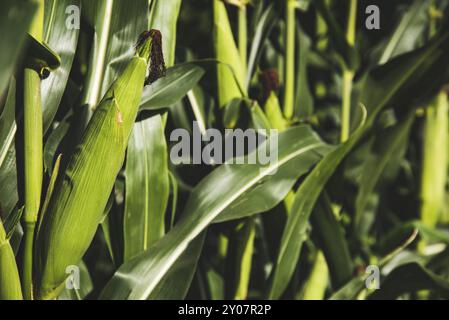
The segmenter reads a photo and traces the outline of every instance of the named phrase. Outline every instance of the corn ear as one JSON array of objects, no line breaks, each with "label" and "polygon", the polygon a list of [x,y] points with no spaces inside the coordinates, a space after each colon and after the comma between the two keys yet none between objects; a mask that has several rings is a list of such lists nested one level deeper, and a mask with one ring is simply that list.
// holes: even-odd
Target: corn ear
[{"label": "corn ear", "polygon": [[5,230],[0,219],[0,222],[0,290],[0,300],[23,300],[19,274],[14,254],[6,234]]},{"label": "corn ear", "polygon": [[96,109],[78,147],[68,162],[65,172],[58,177],[54,191],[43,218],[37,237],[37,268],[39,277],[37,281],[37,296],[41,299],[50,299],[55,298],[63,287],[67,276],[66,268],[79,262],[90,245],[101,219],[116,177],[123,163],[128,139],[137,114],[149,59],[153,55],[152,48],[154,34],[161,35],[158,31],[149,31],[139,41],[136,55],[132,58],[124,71],[111,86]]}]

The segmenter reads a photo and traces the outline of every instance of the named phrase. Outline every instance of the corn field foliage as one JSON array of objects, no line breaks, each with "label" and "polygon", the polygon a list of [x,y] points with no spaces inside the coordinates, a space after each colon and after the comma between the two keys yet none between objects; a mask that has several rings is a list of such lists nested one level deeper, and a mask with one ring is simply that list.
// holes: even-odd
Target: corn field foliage
[{"label": "corn field foliage", "polygon": [[[0,13],[0,299],[90,299],[449,299],[449,0],[19,0],[1,0]],[[207,142],[224,143],[229,132],[256,132],[266,132],[264,143],[222,163],[213,155],[213,161],[204,161]],[[192,137],[193,151],[175,160],[178,132]],[[244,162],[268,145],[275,146],[276,161],[249,163]]]}]

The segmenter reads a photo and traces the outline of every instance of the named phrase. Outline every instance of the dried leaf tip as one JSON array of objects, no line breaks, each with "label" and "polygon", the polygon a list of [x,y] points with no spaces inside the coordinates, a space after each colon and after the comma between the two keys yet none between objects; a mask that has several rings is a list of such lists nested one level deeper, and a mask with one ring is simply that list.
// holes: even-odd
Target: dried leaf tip
[{"label": "dried leaf tip", "polygon": [[144,58],[149,61],[149,71],[148,76],[145,82],[145,85],[150,84],[162,77],[165,76],[166,69],[163,55],[162,44],[162,35],[160,31],[155,29],[150,29],[152,30],[142,32],[136,44],[136,51],[139,56]]}]

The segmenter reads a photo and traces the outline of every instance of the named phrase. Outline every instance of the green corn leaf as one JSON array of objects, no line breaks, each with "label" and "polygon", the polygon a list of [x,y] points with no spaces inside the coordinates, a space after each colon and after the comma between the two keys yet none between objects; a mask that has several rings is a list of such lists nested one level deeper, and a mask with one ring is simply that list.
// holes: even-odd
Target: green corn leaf
[{"label": "green corn leaf", "polygon": [[277,16],[272,4],[266,8],[257,24],[254,36],[252,42],[248,62],[248,67],[246,79],[246,86],[249,86],[251,80],[254,74],[257,65],[262,55],[264,47],[264,43],[270,34],[271,31],[274,26]]},{"label": "green corn leaf", "polygon": [[426,28],[428,17],[428,11],[431,1],[425,0],[415,0],[410,6],[410,8],[403,15],[394,32],[386,44],[381,57],[380,56],[379,64],[383,64],[392,58],[398,55],[406,52],[415,49],[421,39]]},{"label": "green corn leaf", "polygon": [[328,283],[328,279],[329,269],[326,263],[326,261],[322,252],[318,251],[315,256],[311,272],[306,282],[299,295],[300,300],[323,300],[326,290]]},{"label": "green corn leaf", "polygon": [[246,101],[246,105],[247,104],[250,111],[251,118],[252,122],[252,127],[255,129],[259,129],[268,130],[273,128],[278,129],[281,133],[283,130],[277,128],[270,125],[270,122],[265,114],[257,102],[258,101]]},{"label": "green corn leaf", "polygon": [[35,38],[30,34],[28,34],[26,39],[27,55],[25,62],[26,66],[31,68],[38,72],[42,78],[48,77],[50,71],[55,69],[59,67],[61,63],[61,59],[58,54],[49,47],[46,43],[39,40]]},{"label": "green corn leaf", "polygon": [[37,4],[33,2],[29,1],[23,3],[13,0],[6,0],[2,2],[2,9],[0,15],[0,30],[2,30],[0,37],[0,43],[2,43],[2,50],[0,53],[0,94],[2,94],[8,83],[19,56],[20,49],[24,44],[30,26],[37,9]]},{"label": "green corn leaf", "polygon": [[0,216],[3,218],[7,218],[15,207],[18,201],[19,197],[17,189],[17,173],[16,152],[15,147],[11,146],[7,152],[4,160],[0,168]]},{"label": "green corn leaf", "polygon": [[393,158],[400,156],[404,153],[398,152],[406,142],[414,119],[414,110],[412,110],[409,115],[398,124],[391,128],[387,128],[384,132],[377,134],[370,153],[364,157],[364,162],[357,180],[358,180],[359,190],[355,202],[355,210],[354,223],[357,234],[361,235],[363,229],[362,225],[362,217],[370,196],[378,184],[387,165],[391,164]]},{"label": "green corn leaf", "polygon": [[[144,299],[148,298],[161,279],[168,271],[182,254],[194,238],[200,233],[215,219],[229,210],[232,214],[232,218],[242,217],[264,211],[274,206],[283,199],[275,193],[268,193],[264,194],[254,191],[267,185],[271,179],[277,180],[277,185],[284,187],[284,183],[288,185],[285,195],[291,187],[292,175],[297,173],[299,163],[306,170],[320,158],[319,153],[327,146],[307,127],[297,127],[280,134],[279,138],[278,161],[266,167],[258,165],[223,165],[202,181],[193,191],[180,221],[159,241],[145,253],[137,256],[121,266],[103,291],[100,298],[107,299]],[[233,210],[237,206],[246,202],[245,206],[240,206],[240,210]],[[271,202],[264,200],[261,204],[262,198],[271,198]]]},{"label": "green corn leaf", "polygon": [[350,281],[344,286],[330,297],[330,300],[353,300],[357,299],[358,294],[365,288],[365,284],[366,276],[358,276],[360,277],[356,277]]},{"label": "green corn leaf", "polygon": [[140,107],[141,110],[151,110],[165,108],[178,102],[194,87],[203,76],[205,72],[201,67],[191,63],[183,63],[167,69],[166,76],[145,87],[142,96]]},{"label": "green corn leaf", "polygon": [[21,209],[16,209],[11,212],[7,218],[4,223],[4,228],[6,232],[6,239],[11,239],[20,223],[20,219],[21,219],[23,213],[24,207],[19,208]]},{"label": "green corn leaf", "polygon": [[11,78],[8,93],[3,111],[0,116],[0,141],[2,141],[2,145],[0,149],[0,217],[6,219],[15,206],[18,200],[17,187],[17,176],[15,150],[14,142],[17,129],[16,118],[16,105],[15,101],[16,89],[16,82],[14,78]]},{"label": "green corn leaf", "polygon": [[334,290],[338,289],[347,283],[352,277],[354,268],[349,249],[348,243],[345,237],[344,230],[340,223],[336,218],[332,209],[330,199],[325,193],[318,201],[315,209],[311,216],[311,222],[314,234],[315,234],[318,240],[319,248],[323,251],[326,262],[329,268],[332,286]]},{"label": "green corn leaf", "polygon": [[43,124],[44,132],[47,131],[57,111],[66,87],[77,47],[79,30],[77,29],[68,30],[66,25],[68,17],[66,10],[71,5],[78,6],[81,10],[81,4],[80,0],[73,1],[69,0],[46,0],[45,4],[44,27],[44,42],[57,53],[60,58],[60,66],[55,70],[50,73],[49,77],[41,82],[41,89],[43,112]]},{"label": "green corn leaf", "polygon": [[147,30],[148,22],[147,16],[148,8],[148,0],[137,0],[132,2],[132,6],[128,1],[101,0],[97,1],[83,0],[82,4],[83,14],[88,22],[93,26],[95,34],[94,41],[91,52],[86,84],[83,94],[82,103],[87,105],[91,108],[95,107],[102,96],[119,74],[121,74],[133,55],[132,49],[139,35],[142,31]]},{"label": "green corn leaf", "polygon": [[165,234],[165,214],[169,193],[169,183],[167,149],[161,115],[157,115],[136,123],[132,131],[128,147],[126,169],[125,173],[126,179],[126,193],[124,219],[124,255],[125,261],[145,251]]},{"label": "green corn leaf", "polygon": [[155,29],[160,30],[164,37],[163,46],[164,58],[167,66],[173,66],[175,59],[176,31],[176,26],[182,0],[153,0],[151,3],[151,10],[148,25],[148,29]]},{"label": "green corn leaf", "polygon": [[150,300],[176,300],[185,299],[191,283],[193,279],[198,261],[202,250],[205,238],[205,231],[195,239],[191,243],[180,257],[163,278],[152,292],[148,298]]}]

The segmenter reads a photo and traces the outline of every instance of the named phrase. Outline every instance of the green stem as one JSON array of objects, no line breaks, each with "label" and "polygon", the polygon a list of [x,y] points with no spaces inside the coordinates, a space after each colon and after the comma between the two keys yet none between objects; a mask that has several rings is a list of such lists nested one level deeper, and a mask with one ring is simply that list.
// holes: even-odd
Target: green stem
[{"label": "green stem", "polygon": [[291,119],[293,115],[294,107],[294,93],[295,61],[295,7],[296,3],[295,0],[286,0],[286,26],[287,24],[286,33],[286,51],[285,74],[285,83],[284,106],[284,114],[286,118]]},{"label": "green stem", "polygon": [[448,155],[447,148],[449,141],[448,133],[449,129],[448,114],[449,108],[449,104],[447,96],[445,92],[441,92],[438,96],[435,103],[427,108],[425,116],[425,127],[424,132],[421,186],[421,218],[423,223],[429,227],[434,227],[437,223],[444,204],[445,191],[447,172]]},{"label": "green stem", "polygon": [[22,278],[22,290],[24,295],[24,299],[29,300],[33,300],[33,281],[32,277],[33,263],[33,247],[34,237],[35,223],[31,222],[26,222],[24,228],[24,237],[23,241],[24,249],[23,261]]},{"label": "green stem", "polygon": [[354,75],[352,71],[345,70],[343,72],[342,95],[342,104],[341,127],[341,134],[340,141],[344,142],[349,139],[350,131],[350,124],[351,102],[351,96],[353,83],[353,79]]},{"label": "green stem", "polygon": [[246,76],[247,70],[247,13],[246,6],[247,5],[243,4],[239,7],[238,22],[238,44],[241,61],[245,76]]},{"label": "green stem", "polygon": [[[449,103],[446,92],[442,91],[438,95],[434,102],[425,109],[424,120],[424,137],[422,155],[422,165],[420,199],[421,201],[421,220],[425,226],[433,228],[437,224],[443,210],[448,166],[449,123],[448,119]],[[430,20],[428,37],[431,38],[436,34],[438,25],[438,9],[434,0],[429,9]],[[425,250],[426,242],[422,239],[419,245],[420,250]]]},{"label": "green stem", "polygon": [[[43,133],[41,95],[40,89],[41,81],[37,71],[29,68],[25,68],[24,73],[24,163],[25,189],[25,206],[23,220],[25,227],[24,233],[25,243],[23,253],[22,280],[23,294],[25,299],[32,299],[32,278],[34,227],[37,220],[40,204],[43,174]],[[38,41],[43,41],[44,0],[37,1],[39,6],[38,11],[34,19],[29,33]]]},{"label": "green stem", "polygon": [[[328,49],[329,41],[329,33],[328,27],[326,22],[318,11],[316,13],[316,33],[317,41],[316,48],[320,53],[324,53]],[[327,94],[327,88],[326,83],[322,81],[318,81],[315,86],[315,92],[316,96],[320,99],[324,98]],[[325,0],[325,6],[328,7],[332,6],[330,0]]]},{"label": "green stem", "polygon": [[350,2],[348,19],[346,36],[348,43],[352,46],[354,46],[355,42],[356,30],[357,7],[357,0],[349,0]]},{"label": "green stem", "polygon": [[101,1],[102,5],[99,9],[101,13],[98,15],[100,18],[97,24],[98,30],[96,30],[96,36],[98,39],[93,49],[92,50],[87,77],[86,84],[83,94],[82,103],[86,108],[86,115],[87,119],[84,119],[88,122],[93,112],[101,97],[103,80],[106,66],[106,57],[109,40],[112,17],[112,12],[114,0]]},{"label": "green stem", "polygon": [[[353,85],[354,72],[352,70],[348,70],[345,66],[345,70],[343,72],[342,95],[342,104],[341,127],[341,135],[340,139],[342,143],[349,139],[350,131],[350,125],[351,103],[351,96]],[[357,0],[350,0],[346,37],[347,41],[350,46],[355,46],[356,29],[357,7]]]}]

